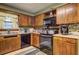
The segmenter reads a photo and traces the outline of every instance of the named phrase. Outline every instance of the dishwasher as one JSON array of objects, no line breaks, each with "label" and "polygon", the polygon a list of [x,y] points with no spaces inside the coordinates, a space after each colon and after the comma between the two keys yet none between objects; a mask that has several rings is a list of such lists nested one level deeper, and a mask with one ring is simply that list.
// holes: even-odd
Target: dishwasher
[{"label": "dishwasher", "polygon": [[30,40],[30,34],[21,34],[21,48],[24,48],[30,46],[31,42],[30,44],[31,41]]}]

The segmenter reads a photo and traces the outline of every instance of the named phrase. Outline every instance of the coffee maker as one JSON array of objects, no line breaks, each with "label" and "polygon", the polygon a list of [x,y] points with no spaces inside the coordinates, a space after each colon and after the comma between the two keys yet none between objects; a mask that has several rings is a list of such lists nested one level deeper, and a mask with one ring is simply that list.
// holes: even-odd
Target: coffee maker
[{"label": "coffee maker", "polygon": [[62,25],[61,24],[60,29],[61,34],[67,35],[69,31],[68,26],[69,25]]}]

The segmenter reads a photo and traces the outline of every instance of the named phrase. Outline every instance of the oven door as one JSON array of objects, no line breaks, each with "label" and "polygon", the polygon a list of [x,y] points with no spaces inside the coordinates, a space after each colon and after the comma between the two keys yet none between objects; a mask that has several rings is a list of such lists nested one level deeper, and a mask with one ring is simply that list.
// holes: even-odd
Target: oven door
[{"label": "oven door", "polygon": [[52,36],[48,35],[41,35],[40,42],[40,50],[44,52],[49,55],[53,54],[52,53]]}]

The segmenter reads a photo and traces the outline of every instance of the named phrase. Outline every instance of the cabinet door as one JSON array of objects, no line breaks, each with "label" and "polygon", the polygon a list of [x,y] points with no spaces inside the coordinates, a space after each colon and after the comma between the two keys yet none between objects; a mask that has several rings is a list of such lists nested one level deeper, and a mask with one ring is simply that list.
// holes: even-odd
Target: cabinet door
[{"label": "cabinet door", "polygon": [[21,40],[19,36],[15,37],[9,38],[10,40],[9,45],[10,43],[10,47],[11,49],[9,50],[13,51],[21,48]]},{"label": "cabinet door", "polygon": [[67,39],[66,44],[67,55],[76,55],[77,53],[77,40],[76,39],[68,38],[67,37],[68,41]]},{"label": "cabinet door", "polygon": [[4,40],[0,38],[0,54],[4,54],[6,52],[5,47],[5,41]]},{"label": "cabinet door", "polygon": [[40,15],[35,16],[35,26],[42,26],[43,24],[44,14],[40,14]]},{"label": "cabinet door", "polygon": [[6,49],[5,53],[7,53],[11,51],[11,47],[12,41],[11,43],[11,38],[4,38],[5,40],[5,51]]},{"label": "cabinet door", "polygon": [[28,16],[28,26],[32,26],[32,17],[30,16]]},{"label": "cabinet door", "polygon": [[76,51],[76,45],[71,43],[66,43],[66,50],[67,50],[66,54],[69,55],[76,55],[77,54]]},{"label": "cabinet door", "polygon": [[77,45],[75,44],[71,44],[71,55],[77,55]]},{"label": "cabinet door", "polygon": [[39,40],[39,35],[37,34],[32,34],[31,42],[31,46],[32,45],[36,47],[40,47]]},{"label": "cabinet door", "polygon": [[[21,38],[19,34],[18,36],[14,38],[14,43],[15,41],[14,45],[15,49],[16,50],[21,48]],[[15,45],[16,45],[16,46],[15,47]]]},{"label": "cabinet door", "polygon": [[62,53],[62,47],[63,49],[62,45],[63,47],[62,42],[62,38],[60,37],[54,37],[53,40],[53,54],[56,55],[61,55]]},{"label": "cabinet door", "polygon": [[65,24],[66,20],[66,15],[65,6],[60,6],[62,7],[57,8],[56,12],[57,18],[57,24]]},{"label": "cabinet door", "polygon": [[66,12],[67,18],[66,16],[67,20],[66,18],[66,23],[76,23],[77,21],[76,22],[77,18],[77,4],[67,4],[65,10],[66,8]]},{"label": "cabinet door", "polygon": [[77,3],[77,21],[75,21],[79,23],[79,3]]},{"label": "cabinet door", "polygon": [[27,20],[28,22],[28,19],[26,15],[19,15],[19,25],[22,26],[27,26],[28,25]]},{"label": "cabinet door", "polygon": [[2,54],[6,53],[10,51],[10,47],[9,40],[5,40],[5,39],[1,41],[0,42],[0,54]]}]

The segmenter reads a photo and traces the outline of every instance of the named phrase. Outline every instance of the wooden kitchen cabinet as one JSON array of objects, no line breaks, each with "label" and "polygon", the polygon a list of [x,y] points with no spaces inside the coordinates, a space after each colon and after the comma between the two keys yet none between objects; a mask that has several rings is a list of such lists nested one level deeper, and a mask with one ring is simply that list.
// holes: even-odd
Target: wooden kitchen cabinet
[{"label": "wooden kitchen cabinet", "polygon": [[19,15],[19,26],[32,26],[32,16],[24,15]]},{"label": "wooden kitchen cabinet", "polygon": [[33,21],[33,17],[32,16],[28,16],[28,20],[27,23],[28,21],[28,26],[33,26],[32,21]]},{"label": "wooden kitchen cabinet", "polygon": [[76,55],[77,53],[77,39],[72,38],[60,37],[53,37],[53,54],[56,55]]},{"label": "wooden kitchen cabinet", "polygon": [[21,48],[21,40],[19,35],[16,35],[16,37],[7,37],[9,36],[5,37],[5,36],[0,37],[0,54],[4,54],[9,52],[14,51]]},{"label": "wooden kitchen cabinet", "polygon": [[53,53],[54,55],[58,55],[62,54],[62,41],[60,40],[63,40],[59,37],[54,37],[53,40]]},{"label": "wooden kitchen cabinet", "polygon": [[33,21],[34,21],[33,17],[34,18],[33,16],[28,16],[27,19],[27,26],[31,27],[34,26]]},{"label": "wooden kitchen cabinet", "polygon": [[28,26],[28,21],[27,23],[28,19],[28,16],[20,14],[19,17],[18,22],[19,20],[19,26]]},{"label": "wooden kitchen cabinet", "polygon": [[19,49],[21,46],[20,37],[18,36],[19,37],[14,37],[6,38],[7,40],[5,41],[9,41],[5,44],[10,44],[6,46],[9,46],[9,51],[13,51]]},{"label": "wooden kitchen cabinet", "polygon": [[75,21],[79,23],[79,3],[77,3],[77,21]]},{"label": "wooden kitchen cabinet", "polygon": [[1,54],[5,53],[5,46],[6,48],[5,44],[5,41],[2,36],[1,38],[0,36],[0,54]]},{"label": "wooden kitchen cabinet", "polygon": [[44,14],[40,14],[40,15],[35,16],[35,26],[42,26],[43,24]]},{"label": "wooden kitchen cabinet", "polygon": [[57,20],[56,18],[57,24],[65,24],[63,23],[67,21],[65,20],[66,16],[65,11],[65,6],[62,6],[56,9],[56,14]]},{"label": "wooden kitchen cabinet", "polygon": [[70,4],[66,5],[66,12],[67,18],[66,16],[67,20],[66,18],[66,23],[77,23],[78,22],[77,19],[77,4]]},{"label": "wooden kitchen cabinet", "polygon": [[64,24],[77,23],[78,22],[77,19],[77,4],[73,4],[72,3],[68,4],[58,7],[56,11],[57,19],[57,24]]},{"label": "wooden kitchen cabinet", "polygon": [[40,34],[38,34],[32,33],[31,36],[31,45],[39,48],[40,46]]}]

